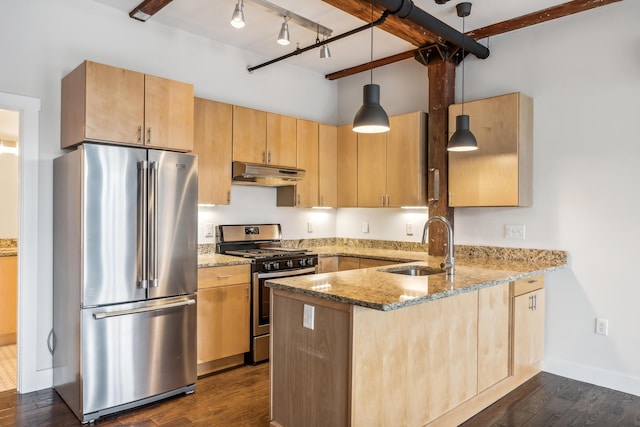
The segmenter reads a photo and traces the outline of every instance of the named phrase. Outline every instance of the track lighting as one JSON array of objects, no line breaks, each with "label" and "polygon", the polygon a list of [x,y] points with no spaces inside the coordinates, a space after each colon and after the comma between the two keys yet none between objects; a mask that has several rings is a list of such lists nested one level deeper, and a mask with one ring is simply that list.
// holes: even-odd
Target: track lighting
[{"label": "track lighting", "polygon": [[238,0],[230,22],[233,27],[238,28],[243,28],[245,25],[243,9],[243,0]]},{"label": "track lighting", "polygon": [[278,36],[277,43],[281,45],[288,45],[290,42],[288,26],[288,17],[284,15],[284,21],[282,25]]},{"label": "track lighting", "polygon": [[[465,55],[464,44],[464,37],[462,43],[462,98],[461,115],[456,116],[456,130],[449,140],[447,147],[447,151],[470,151],[477,150],[478,148],[477,140],[470,130],[469,125],[469,116],[464,114],[464,82],[465,78],[464,73],[464,59]],[[463,20],[463,28],[462,32],[464,35],[465,29],[465,17],[469,15],[471,11],[471,3],[467,2],[456,4],[457,13]]]}]

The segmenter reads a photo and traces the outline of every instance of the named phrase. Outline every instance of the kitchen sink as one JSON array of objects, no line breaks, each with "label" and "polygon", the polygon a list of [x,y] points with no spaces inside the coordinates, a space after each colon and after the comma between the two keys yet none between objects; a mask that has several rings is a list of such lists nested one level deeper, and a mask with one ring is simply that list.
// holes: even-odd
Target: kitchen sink
[{"label": "kitchen sink", "polygon": [[382,272],[412,276],[427,276],[429,275],[445,273],[443,269],[419,265],[410,265],[406,266],[401,266],[377,270]]}]

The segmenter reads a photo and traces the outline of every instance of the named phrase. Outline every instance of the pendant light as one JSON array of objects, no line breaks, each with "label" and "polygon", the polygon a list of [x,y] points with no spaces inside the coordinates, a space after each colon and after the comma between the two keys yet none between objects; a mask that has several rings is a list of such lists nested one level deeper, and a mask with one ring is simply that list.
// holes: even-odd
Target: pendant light
[{"label": "pendant light", "polygon": [[289,32],[288,25],[287,20],[288,22],[288,17],[284,15],[284,21],[282,25],[278,36],[277,43],[281,45],[288,45],[290,42]]},{"label": "pendant light", "polygon": [[[461,114],[456,117],[456,130],[449,140],[447,148],[448,151],[471,151],[479,149],[476,139],[470,130],[469,125],[469,116],[464,114],[464,84],[465,78],[464,71],[465,67],[464,62],[465,53],[464,46],[464,37],[462,43],[462,97]],[[469,2],[464,2],[456,5],[457,15],[463,19],[463,28],[462,32],[464,35],[465,29],[465,17],[470,14],[472,4]]]},{"label": "pendant light", "polygon": [[243,10],[243,0],[238,0],[230,22],[232,26],[239,29],[244,27],[245,25]]},{"label": "pendant light", "polygon": [[370,84],[363,86],[363,104],[357,112],[353,121],[353,131],[360,133],[377,133],[386,132],[390,129],[388,116],[380,104],[380,86],[372,83],[373,63],[373,0],[371,2],[371,45],[370,50],[371,54],[370,67]]}]

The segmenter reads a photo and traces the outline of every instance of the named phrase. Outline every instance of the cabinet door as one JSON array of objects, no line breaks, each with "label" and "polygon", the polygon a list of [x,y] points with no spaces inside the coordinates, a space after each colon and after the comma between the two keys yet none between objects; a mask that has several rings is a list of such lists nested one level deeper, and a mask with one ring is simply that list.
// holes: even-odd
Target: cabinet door
[{"label": "cabinet door", "polygon": [[145,145],[149,147],[168,149],[187,152],[193,150],[194,114],[194,98],[193,85],[149,75],[145,75]]},{"label": "cabinet door", "polygon": [[360,267],[360,259],[356,257],[351,257],[339,256],[338,259],[338,271],[350,270],[355,269],[359,269]]},{"label": "cabinet door", "polygon": [[16,342],[17,320],[17,256],[9,256],[7,257],[0,257],[0,345],[14,344]]},{"label": "cabinet door", "polygon": [[504,284],[485,288],[479,290],[478,337],[478,392],[483,391],[509,375],[509,310],[509,283]]},{"label": "cabinet door", "polygon": [[272,113],[266,113],[266,127],[267,131],[266,138],[267,156],[265,161],[269,164],[283,166],[296,167],[297,155],[296,118]]},{"label": "cabinet door", "polygon": [[66,148],[87,140],[96,141],[107,141],[126,144],[142,144],[141,136],[144,123],[144,74],[89,61],[85,61],[73,71],[62,79],[61,118],[61,147]]},{"label": "cabinet door", "polygon": [[318,193],[318,123],[306,120],[298,119],[297,124],[297,167],[305,170],[305,175],[304,179],[297,183],[296,188],[297,195],[296,206],[306,207],[319,206]]},{"label": "cabinet door", "polygon": [[352,131],[352,126],[351,124],[338,127],[338,144],[337,167],[337,189],[338,207],[358,207],[358,134]]},{"label": "cabinet door", "polygon": [[329,207],[337,207],[337,127],[323,124],[319,124],[319,156],[318,163],[319,171],[318,184],[319,190],[320,206]]},{"label": "cabinet door", "polygon": [[390,117],[390,130],[387,135],[386,155],[387,159],[387,182],[388,206],[396,207],[407,206],[426,206],[427,183],[426,178],[426,116],[422,111],[413,113]]},{"label": "cabinet door", "polygon": [[234,106],[233,121],[233,160],[261,164],[266,163],[267,158],[266,147],[266,112],[238,106]]},{"label": "cabinet door", "polygon": [[358,196],[358,207],[381,207],[386,205],[386,172],[387,168],[386,157],[386,143],[387,137],[386,133],[380,133],[376,134],[358,134],[358,176],[357,180]]},{"label": "cabinet door", "polygon": [[[533,99],[518,93],[511,94],[464,103],[464,111],[470,118],[470,129],[478,143],[478,150],[474,151],[449,153],[449,206],[527,206],[531,204],[532,180]],[[457,104],[449,106],[449,136],[455,131],[455,117],[461,113],[461,104]]]},{"label": "cabinet door", "polygon": [[338,271],[338,256],[333,256],[331,257],[322,257],[318,258],[318,273],[323,273],[334,272]]},{"label": "cabinet door", "polygon": [[544,288],[515,297],[514,301],[513,350],[513,375],[522,379],[526,379],[531,377],[540,371],[540,363],[543,357],[544,351]]},{"label": "cabinet door", "polygon": [[249,351],[249,284],[235,285],[198,290],[197,317],[197,358],[199,364],[243,353]]},{"label": "cabinet door", "polygon": [[232,124],[233,110],[231,105],[198,98],[195,98],[194,141],[194,153],[198,155],[198,204],[207,204],[230,205],[232,148]]}]

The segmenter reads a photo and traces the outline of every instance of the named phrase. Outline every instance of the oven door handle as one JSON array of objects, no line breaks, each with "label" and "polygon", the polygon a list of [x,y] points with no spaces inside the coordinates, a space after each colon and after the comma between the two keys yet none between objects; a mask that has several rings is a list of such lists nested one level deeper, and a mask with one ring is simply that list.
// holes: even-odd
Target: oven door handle
[{"label": "oven door handle", "polygon": [[277,278],[281,278],[285,277],[296,276],[306,274],[312,274],[316,273],[316,267],[311,267],[307,268],[292,270],[280,271],[269,273],[258,273],[258,279]]}]

